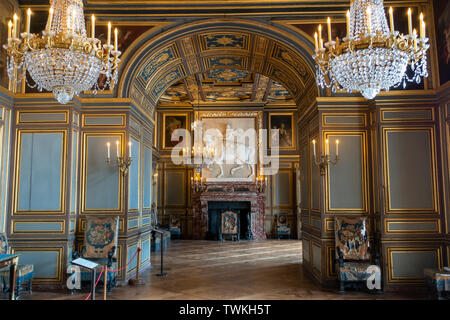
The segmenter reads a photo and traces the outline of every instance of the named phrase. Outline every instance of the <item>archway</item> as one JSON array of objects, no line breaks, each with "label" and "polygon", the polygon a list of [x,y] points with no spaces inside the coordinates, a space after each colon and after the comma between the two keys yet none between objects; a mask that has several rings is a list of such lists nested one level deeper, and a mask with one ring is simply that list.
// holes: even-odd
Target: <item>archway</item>
[{"label": "archway", "polygon": [[313,69],[314,63],[311,56],[312,50],[312,44],[301,35],[261,22],[238,19],[225,18],[201,20],[172,28],[155,37],[151,38],[130,57],[123,69],[118,88],[118,97],[129,97],[138,104],[155,106],[163,93],[174,83],[184,78],[212,69],[231,68],[264,75],[280,83],[286,88],[297,105],[309,105],[317,95],[317,91]]}]

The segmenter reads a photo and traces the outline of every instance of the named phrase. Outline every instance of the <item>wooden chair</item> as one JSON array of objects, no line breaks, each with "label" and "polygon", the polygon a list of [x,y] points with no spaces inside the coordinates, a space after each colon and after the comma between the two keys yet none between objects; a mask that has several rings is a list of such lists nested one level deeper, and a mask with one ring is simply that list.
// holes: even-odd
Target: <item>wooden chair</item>
[{"label": "wooden chair", "polygon": [[287,237],[289,240],[290,238],[290,234],[291,232],[289,224],[287,222],[287,216],[284,214],[279,214],[277,217],[277,233],[278,239],[281,239],[283,237]]},{"label": "wooden chair", "polygon": [[169,231],[171,234],[171,238],[173,239],[175,238],[180,239],[181,234],[180,221],[179,217],[176,215],[172,215],[170,216],[169,225]]},{"label": "wooden chair", "polygon": [[[381,280],[381,275],[378,258],[376,255],[372,262],[372,258],[375,254],[369,244],[369,233],[367,227],[367,217],[335,217],[335,235],[336,251],[337,267],[339,283],[339,289],[340,293],[344,293],[346,287],[350,286],[354,287],[362,283],[367,284],[367,280],[374,274],[375,278]],[[376,292],[382,292],[377,287]],[[374,265],[377,267],[368,268]]]},{"label": "wooden chair", "polygon": [[[32,293],[32,281],[34,274],[34,265],[22,265],[18,264],[16,271],[16,282],[15,287],[16,297],[18,298],[22,289],[23,284],[27,282],[27,289],[30,294]],[[3,292],[8,292],[9,290],[8,283],[9,285],[9,270],[0,270],[0,284],[2,282]],[[0,254],[9,254],[10,252],[6,235],[6,233],[0,233]],[[19,259],[20,262],[20,256]]]},{"label": "wooden chair", "polygon": [[226,211],[221,213],[221,230],[219,237],[221,241],[228,239],[240,241],[240,232],[239,217],[237,213],[230,211]]},{"label": "wooden chair", "polygon": [[[73,255],[73,259],[78,258],[79,256],[105,266],[107,269],[117,270],[117,257],[116,259],[119,225],[119,216],[90,216],[92,215],[86,217],[86,228],[84,238],[83,248],[80,255],[75,251]],[[108,271],[107,278],[107,290],[110,291],[115,286],[117,273]],[[82,270],[81,273],[81,281],[91,281],[90,273]],[[99,280],[103,282],[103,278]]]}]

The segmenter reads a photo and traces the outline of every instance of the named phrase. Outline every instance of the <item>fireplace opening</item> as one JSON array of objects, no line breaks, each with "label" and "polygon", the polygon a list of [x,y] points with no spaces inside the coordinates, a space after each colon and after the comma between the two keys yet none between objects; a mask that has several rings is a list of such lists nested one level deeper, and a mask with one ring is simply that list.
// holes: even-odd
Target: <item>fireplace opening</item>
[{"label": "fireplace opening", "polygon": [[240,238],[242,240],[252,240],[251,223],[251,203],[248,201],[208,201],[208,221],[207,240],[219,240],[219,238],[221,227],[221,214],[226,211],[231,211],[237,213],[239,222]]}]

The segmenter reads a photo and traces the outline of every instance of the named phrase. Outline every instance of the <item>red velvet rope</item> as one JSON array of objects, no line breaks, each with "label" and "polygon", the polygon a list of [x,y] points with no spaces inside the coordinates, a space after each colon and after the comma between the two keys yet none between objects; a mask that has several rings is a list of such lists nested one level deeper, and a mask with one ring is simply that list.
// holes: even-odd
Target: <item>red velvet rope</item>
[{"label": "red velvet rope", "polygon": [[134,255],[127,264],[123,267],[119,269],[115,270],[109,269],[107,267],[107,270],[113,272],[117,272],[122,270],[128,266],[134,259],[136,257],[137,253],[141,251],[141,247],[140,249],[139,247]]},{"label": "red velvet rope", "polygon": [[[138,248],[136,252],[132,258],[129,261],[126,265],[119,269],[115,270],[106,268],[106,270],[112,272],[116,272],[120,271],[124,269],[133,261],[137,254],[139,252],[143,249],[139,248]],[[100,274],[94,286],[95,289],[97,285],[105,268],[106,267],[102,267]],[[90,293],[85,299],[85,300],[89,300],[90,297],[92,293]]]}]

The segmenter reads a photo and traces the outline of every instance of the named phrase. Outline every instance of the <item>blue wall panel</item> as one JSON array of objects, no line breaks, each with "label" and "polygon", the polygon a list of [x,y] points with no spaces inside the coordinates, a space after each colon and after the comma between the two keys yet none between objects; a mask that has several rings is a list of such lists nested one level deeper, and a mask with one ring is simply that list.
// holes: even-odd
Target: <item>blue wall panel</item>
[{"label": "blue wall panel", "polygon": [[144,163],[143,184],[143,207],[146,208],[150,208],[151,206],[151,178],[152,174],[151,170],[152,162],[152,156],[151,151],[149,148],[145,147],[144,158]]},{"label": "blue wall panel", "polygon": [[139,168],[140,164],[139,141],[132,138],[130,140],[132,144],[131,148],[131,152],[132,162],[129,169],[129,209],[139,209]]},{"label": "blue wall panel", "polygon": [[76,198],[77,176],[77,162],[78,156],[77,158],[78,152],[78,132],[73,132],[72,135],[72,150],[71,163],[72,161],[71,168],[71,197],[70,212],[75,212],[76,206]]},{"label": "blue wall panel", "polygon": [[[118,138],[107,137],[89,136],[87,139],[87,153],[86,184],[85,207],[87,210],[92,209],[119,209],[119,172],[118,168],[115,164],[116,159],[115,142]],[[106,161],[106,143],[111,142],[111,163],[115,165],[107,165]]]},{"label": "blue wall panel", "polygon": [[61,205],[60,200],[61,190],[61,169],[63,152],[62,148],[63,138],[63,133],[22,133],[22,142],[20,148],[20,161],[19,192],[18,207],[19,211],[46,210],[59,210]]}]

